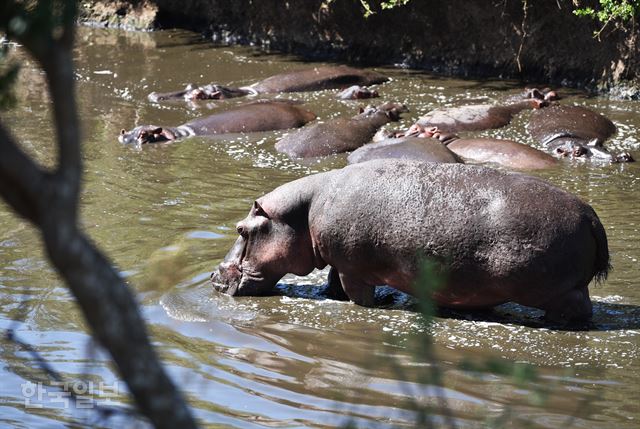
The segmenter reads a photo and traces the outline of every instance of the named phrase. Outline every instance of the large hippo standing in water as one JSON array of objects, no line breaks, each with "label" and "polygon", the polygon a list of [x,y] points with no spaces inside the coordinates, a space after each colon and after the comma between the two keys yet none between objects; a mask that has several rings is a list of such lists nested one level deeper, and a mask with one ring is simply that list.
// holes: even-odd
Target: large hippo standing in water
[{"label": "large hippo standing in water", "polygon": [[609,254],[605,230],[591,207],[576,197],[537,178],[476,166],[391,160],[375,160],[303,178],[284,185],[255,201],[247,217],[237,224],[238,240],[211,277],[215,288],[230,295],[255,295],[267,292],[286,274],[306,275],[315,269],[331,265],[330,286],[342,288],[350,300],[361,305],[372,306],[375,286],[386,284],[402,291],[415,294],[414,285],[422,256],[437,264],[445,286],[433,293],[434,300],[441,306],[457,308],[488,308],[509,301],[546,310],[547,319],[568,322],[586,321],[593,312],[587,286],[594,277],[599,280],[606,278],[609,268]]},{"label": "large hippo standing in water", "polygon": [[555,105],[536,112],[531,116],[528,129],[533,138],[549,149],[557,156],[596,158],[614,162],[621,162],[634,161],[628,153],[624,153],[615,155],[606,150],[603,145],[606,140],[616,132],[616,126],[606,117],[589,109],[579,106],[573,106]]},{"label": "large hippo standing in water", "polygon": [[196,119],[175,127],[161,127],[153,125],[139,126],[130,131],[122,130],[119,141],[126,144],[142,144],[172,141],[179,138],[191,136],[201,136],[231,133],[238,133],[266,131],[300,127],[317,117],[314,113],[301,107],[297,103],[288,101],[259,101],[246,104],[202,118]]},{"label": "large hippo standing in water", "polygon": [[275,148],[280,152],[285,153],[294,158],[301,158],[316,157],[345,152],[354,150],[370,141],[378,129],[391,121],[398,121],[402,112],[408,112],[407,107],[401,104],[388,102],[376,107],[367,107],[359,114],[349,119],[343,118],[333,119],[325,123],[319,123],[295,131],[285,136],[275,144]]},{"label": "large hippo standing in water", "polygon": [[150,101],[161,101],[175,99],[185,99],[189,100],[202,99],[220,99],[267,93],[285,93],[347,88],[353,85],[367,86],[387,82],[389,78],[379,73],[345,66],[322,66],[278,74],[270,77],[246,87],[235,88],[211,84],[203,86],[188,85],[184,90],[167,93],[153,93],[149,94]]}]

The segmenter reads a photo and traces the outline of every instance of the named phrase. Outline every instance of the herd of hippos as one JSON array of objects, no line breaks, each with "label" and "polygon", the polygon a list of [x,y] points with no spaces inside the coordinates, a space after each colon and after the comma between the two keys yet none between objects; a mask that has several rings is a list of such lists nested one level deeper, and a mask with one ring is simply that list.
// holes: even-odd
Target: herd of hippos
[{"label": "herd of hippos", "polygon": [[[553,167],[559,157],[598,159],[613,163],[634,161],[629,153],[612,154],[603,144],[617,130],[609,118],[583,107],[562,105],[555,91],[528,89],[498,105],[480,104],[432,110],[405,131],[380,132],[380,128],[409,110],[403,104],[391,102],[361,109],[357,116],[308,125],[317,116],[295,101],[271,100],[255,101],[174,127],[142,126],[120,133],[120,142],[135,145],[170,141],[185,137],[293,129],[275,144],[276,150],[298,159],[350,152],[347,167],[301,178],[281,186],[256,200],[246,218],[237,224],[238,239],[211,277],[215,289],[230,295],[257,295],[269,293],[285,274],[305,275],[330,265],[326,295],[372,307],[376,285],[388,285],[411,295],[423,260],[431,261],[444,286],[431,294],[439,306],[462,309],[483,309],[510,301],[544,310],[548,322],[566,324],[589,322],[593,311],[588,289],[591,280],[604,280],[610,269],[607,235],[595,211],[580,199],[540,179],[520,173],[500,171],[476,163],[494,163],[510,169],[529,170]],[[338,94],[343,99],[377,98],[378,93],[366,87],[387,82],[388,78],[378,73],[344,66],[319,67],[276,75],[246,87],[235,88],[218,85],[188,86],[182,91],[149,94],[149,101],[219,99],[266,94],[348,88]],[[519,111],[532,110],[527,131],[550,153],[511,140],[459,137],[454,133],[505,127]]]}]

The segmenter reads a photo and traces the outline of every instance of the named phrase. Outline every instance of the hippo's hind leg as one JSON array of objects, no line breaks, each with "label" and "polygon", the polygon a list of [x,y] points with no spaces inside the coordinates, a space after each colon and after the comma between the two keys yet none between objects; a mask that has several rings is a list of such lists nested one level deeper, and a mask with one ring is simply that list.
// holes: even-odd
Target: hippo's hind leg
[{"label": "hippo's hind leg", "polygon": [[592,315],[592,304],[589,296],[588,285],[568,290],[563,294],[555,297],[540,308],[545,309],[545,319],[553,323],[572,324],[577,324],[589,322]]},{"label": "hippo's hind leg", "polygon": [[345,292],[341,283],[338,271],[333,267],[331,267],[328,276],[328,283],[326,288],[323,293],[327,298],[336,300],[347,301],[350,299]]},{"label": "hippo's hind leg", "polygon": [[367,307],[371,307],[374,305],[375,291],[375,286],[368,285],[358,278],[347,275],[344,273],[339,273],[339,277],[342,287],[348,298],[356,304]]}]

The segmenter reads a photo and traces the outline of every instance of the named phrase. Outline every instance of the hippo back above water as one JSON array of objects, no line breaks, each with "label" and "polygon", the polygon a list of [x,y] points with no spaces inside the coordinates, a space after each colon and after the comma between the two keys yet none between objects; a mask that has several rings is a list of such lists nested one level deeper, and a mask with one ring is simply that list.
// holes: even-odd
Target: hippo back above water
[{"label": "hippo back above water", "polygon": [[486,308],[510,301],[545,310],[548,319],[560,321],[583,321],[590,318],[592,309],[587,287],[591,280],[605,278],[610,267],[606,233],[593,209],[576,197],[537,178],[464,164],[439,164],[392,160],[374,160],[341,169],[306,177],[284,185],[257,200],[246,218],[236,225],[240,237],[212,277],[216,289],[234,295],[252,295],[266,293],[286,272],[304,276],[316,268],[332,266],[331,287],[340,287],[352,301],[363,305],[373,305],[374,286],[386,284],[408,293],[415,293],[414,286],[422,256],[436,263],[445,286],[433,294],[435,301],[442,306],[462,308]]},{"label": "hippo back above water", "polygon": [[536,109],[544,106],[546,102],[534,98],[518,102],[504,105],[478,104],[456,107],[442,108],[434,110],[421,117],[415,124],[426,128],[433,127],[437,127],[441,132],[453,133],[463,131],[479,131],[489,129],[500,128],[510,123],[514,115],[525,109]]},{"label": "hippo back above water", "polygon": [[149,143],[158,143],[170,141],[189,136],[207,136],[230,133],[245,133],[286,129],[299,127],[316,118],[314,113],[305,109],[295,102],[284,100],[274,100],[272,101],[259,101],[245,104],[205,117],[192,120],[176,127],[148,125],[139,126],[129,131],[123,129],[119,138],[120,143],[139,145]]},{"label": "hippo back above water", "polygon": [[[240,87],[232,87],[215,84],[201,85],[189,84],[182,90],[163,93],[153,92],[148,95],[148,99],[153,102],[157,102],[173,100],[185,100],[189,101],[215,99],[225,99],[250,95],[312,91],[331,89],[343,89],[354,85],[365,86],[385,83],[389,78],[377,72],[354,68],[346,66],[321,66],[312,68],[281,73],[267,78],[248,86]],[[377,96],[377,92],[363,89],[351,93],[350,98],[366,98]]]},{"label": "hippo back above water", "polygon": [[387,82],[389,78],[379,73],[345,66],[322,66],[278,74],[265,79],[248,87],[258,93],[271,93],[312,91],[328,89],[339,89],[349,87],[353,85],[367,86]]},{"label": "hippo back above water", "polygon": [[351,164],[359,163],[375,159],[400,159],[417,160],[427,162],[450,163],[457,163],[462,162],[459,157],[439,141],[432,138],[402,137],[388,139],[364,145],[353,152],[348,156],[348,163]]},{"label": "hippo back above water", "polygon": [[604,146],[604,142],[616,132],[616,128],[612,121],[603,115],[581,106],[554,105],[536,112],[531,116],[528,129],[533,138],[546,147],[555,155],[576,158],[594,158],[612,162],[627,162],[634,161],[633,157],[628,153],[611,154]]},{"label": "hippo back above water", "polygon": [[325,156],[354,150],[369,142],[379,128],[391,121],[398,121],[401,113],[408,111],[404,104],[388,102],[376,107],[370,106],[364,109],[357,115],[351,118],[336,118],[323,123],[319,123],[291,132],[278,141],[275,146],[276,150],[295,158],[305,158]]}]

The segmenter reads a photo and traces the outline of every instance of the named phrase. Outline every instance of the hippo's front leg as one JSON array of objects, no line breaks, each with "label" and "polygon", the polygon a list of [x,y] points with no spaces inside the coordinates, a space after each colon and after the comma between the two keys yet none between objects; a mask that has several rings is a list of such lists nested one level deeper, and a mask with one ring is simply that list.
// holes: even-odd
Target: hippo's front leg
[{"label": "hippo's front leg", "polygon": [[359,278],[343,273],[338,273],[339,279],[343,289],[348,298],[356,304],[367,307],[372,307],[374,304],[375,287],[365,283]]},{"label": "hippo's front leg", "polygon": [[344,290],[340,279],[338,271],[333,267],[331,267],[327,278],[328,283],[326,289],[324,290],[324,294],[327,298],[337,300],[344,301],[348,301],[349,299]]}]

